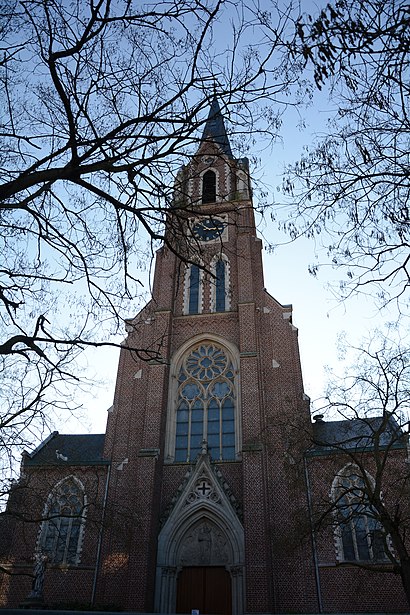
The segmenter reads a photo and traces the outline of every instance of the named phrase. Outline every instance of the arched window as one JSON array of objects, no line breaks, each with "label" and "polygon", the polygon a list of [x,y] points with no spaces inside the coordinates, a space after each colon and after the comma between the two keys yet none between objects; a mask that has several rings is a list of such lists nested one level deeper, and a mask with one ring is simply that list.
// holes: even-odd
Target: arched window
[{"label": "arched window", "polygon": [[216,201],[216,174],[213,170],[209,170],[204,173],[202,180],[202,203],[210,203]]},{"label": "arched window", "polygon": [[83,532],[84,528],[86,500],[83,487],[79,480],[72,476],[65,479],[56,485],[48,497],[45,512],[45,519],[42,525],[40,539],[40,549],[43,554],[47,555],[49,563],[74,565],[79,563]]},{"label": "arched window", "polygon": [[202,312],[202,283],[203,271],[197,264],[192,264],[187,267],[185,277],[184,306],[184,314],[197,314]]},{"label": "arched window", "polygon": [[224,254],[215,256],[211,263],[211,291],[210,295],[211,299],[211,311],[222,312],[230,309],[229,280],[230,275],[229,262],[227,258]]},{"label": "arched window", "polygon": [[358,467],[352,464],[348,464],[335,479],[332,490],[333,498],[336,505],[337,525],[337,534],[340,560],[345,561],[378,561],[386,559],[386,535],[377,518],[377,511],[370,505],[364,480]]},{"label": "arched window", "polygon": [[234,372],[232,362],[225,350],[213,343],[203,343],[186,353],[183,359],[178,374],[178,381],[175,432],[175,461],[187,462],[194,461],[200,452],[203,442],[207,442],[209,454],[213,460],[235,460],[235,415]]},{"label": "arched window", "polygon": [[215,304],[215,310],[218,312],[225,311],[225,264],[223,260],[219,259],[216,264],[215,270],[216,276],[216,286],[215,293],[216,297]]}]

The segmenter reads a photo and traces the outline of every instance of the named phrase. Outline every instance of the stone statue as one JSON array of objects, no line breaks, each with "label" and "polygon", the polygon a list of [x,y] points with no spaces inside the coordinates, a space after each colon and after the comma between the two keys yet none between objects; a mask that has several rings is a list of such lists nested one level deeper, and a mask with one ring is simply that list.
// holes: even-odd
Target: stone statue
[{"label": "stone statue", "polygon": [[32,588],[30,593],[27,600],[43,601],[43,595],[44,579],[47,556],[40,552],[37,552],[35,556],[35,560],[33,568],[33,575]]}]

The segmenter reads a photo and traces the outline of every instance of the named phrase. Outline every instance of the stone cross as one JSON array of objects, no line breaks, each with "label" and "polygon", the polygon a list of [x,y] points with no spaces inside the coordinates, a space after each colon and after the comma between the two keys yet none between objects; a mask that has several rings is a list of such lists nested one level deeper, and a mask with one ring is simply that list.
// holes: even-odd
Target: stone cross
[{"label": "stone cross", "polygon": [[210,493],[212,489],[208,482],[206,480],[202,480],[198,486],[197,487],[197,492],[198,492],[204,497],[206,497]]}]

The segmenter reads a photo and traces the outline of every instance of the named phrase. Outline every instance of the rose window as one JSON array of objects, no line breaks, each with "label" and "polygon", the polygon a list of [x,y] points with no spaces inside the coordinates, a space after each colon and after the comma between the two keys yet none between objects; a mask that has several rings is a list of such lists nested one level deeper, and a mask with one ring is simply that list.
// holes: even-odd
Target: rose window
[{"label": "rose window", "polygon": [[212,345],[206,346],[202,344],[199,348],[191,352],[186,361],[186,371],[192,376],[201,380],[212,380],[223,372],[227,364],[227,358],[224,352],[220,349]]}]

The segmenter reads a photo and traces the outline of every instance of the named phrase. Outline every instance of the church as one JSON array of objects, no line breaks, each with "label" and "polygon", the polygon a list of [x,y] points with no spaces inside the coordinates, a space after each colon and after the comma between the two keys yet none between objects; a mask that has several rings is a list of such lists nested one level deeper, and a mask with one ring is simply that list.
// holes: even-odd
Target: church
[{"label": "church", "polygon": [[[34,452],[24,453],[20,481],[14,486],[6,512],[0,518],[0,565],[0,607],[19,607],[33,592],[33,561],[43,561],[39,604],[63,608],[97,607],[144,613],[187,613],[241,615],[247,613],[406,612],[407,606],[399,575],[387,574],[392,565],[354,524],[329,523],[319,534],[313,524],[315,502],[336,488],[340,476],[352,476],[352,463],[334,456],[329,448],[312,445],[314,433],[320,433],[322,441],[339,429],[342,422],[311,421],[309,399],[304,391],[298,348],[298,332],[292,321],[292,305],[281,305],[264,287],[261,240],[256,233],[248,159],[233,155],[217,99],[213,100],[197,153],[175,179],[175,206],[182,213],[175,222],[171,211],[166,231],[168,239],[157,253],[151,301],[127,324],[127,347],[147,351],[121,350],[114,400],[109,411],[106,434],[64,435],[54,431]],[[398,460],[404,459],[405,449],[397,448]]]}]

